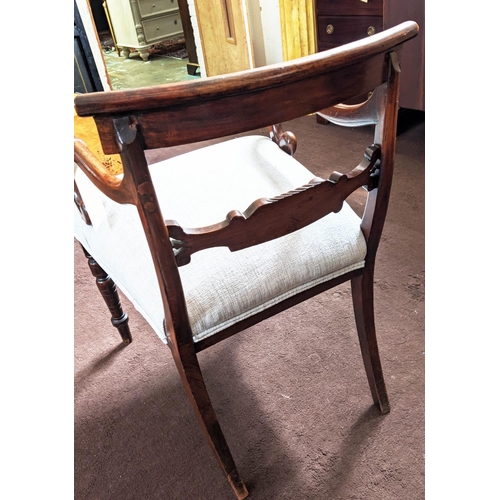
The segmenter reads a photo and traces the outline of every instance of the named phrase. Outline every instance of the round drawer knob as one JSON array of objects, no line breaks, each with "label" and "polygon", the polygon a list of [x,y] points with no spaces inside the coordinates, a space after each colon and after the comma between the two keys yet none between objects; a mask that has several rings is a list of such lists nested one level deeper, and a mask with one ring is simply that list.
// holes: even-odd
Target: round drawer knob
[{"label": "round drawer knob", "polygon": [[370,36],[374,34],[376,31],[374,26],[369,26],[367,30],[367,34]]},{"label": "round drawer knob", "polygon": [[326,30],[327,34],[331,35],[334,31],[334,26],[332,24],[328,24],[330,25],[327,25]]}]

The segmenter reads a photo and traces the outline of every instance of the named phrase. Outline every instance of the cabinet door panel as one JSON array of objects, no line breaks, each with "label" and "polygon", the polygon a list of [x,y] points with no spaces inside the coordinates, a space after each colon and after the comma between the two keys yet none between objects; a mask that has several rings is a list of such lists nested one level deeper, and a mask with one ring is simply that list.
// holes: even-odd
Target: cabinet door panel
[{"label": "cabinet door panel", "polygon": [[368,15],[383,16],[383,0],[369,0],[365,2],[361,0],[316,0],[316,10],[318,14],[349,15]]}]

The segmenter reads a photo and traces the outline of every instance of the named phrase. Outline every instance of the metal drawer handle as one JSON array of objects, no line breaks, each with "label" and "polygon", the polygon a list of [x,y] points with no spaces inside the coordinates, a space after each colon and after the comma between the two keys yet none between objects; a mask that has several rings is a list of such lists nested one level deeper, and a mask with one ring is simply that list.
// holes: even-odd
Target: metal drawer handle
[{"label": "metal drawer handle", "polygon": [[374,26],[369,26],[367,30],[368,37],[369,36],[374,35],[376,31]]},{"label": "metal drawer handle", "polygon": [[326,30],[327,34],[331,35],[334,31],[334,26],[332,24],[328,24],[330,25],[327,25]]}]

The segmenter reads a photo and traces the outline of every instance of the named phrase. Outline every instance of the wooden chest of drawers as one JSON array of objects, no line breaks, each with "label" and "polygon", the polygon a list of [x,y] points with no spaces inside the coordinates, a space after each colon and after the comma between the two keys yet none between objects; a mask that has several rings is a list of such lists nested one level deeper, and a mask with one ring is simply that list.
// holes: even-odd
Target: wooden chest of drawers
[{"label": "wooden chest of drawers", "polygon": [[317,27],[318,33],[317,38],[319,50],[323,50],[341,45],[373,34],[382,31],[383,27],[382,16],[318,16],[317,23]]},{"label": "wooden chest of drawers", "polygon": [[405,45],[402,55],[402,73],[400,103],[401,107],[424,111],[424,100],[424,0],[316,0],[315,5],[317,47],[319,51],[325,50],[369,36],[407,20],[413,20],[419,24],[420,32],[418,36]]},{"label": "wooden chest of drawers", "polygon": [[177,0],[106,0],[107,9],[111,26],[117,44],[127,58],[131,48],[136,49],[144,61],[147,61],[149,54],[148,50],[150,46],[156,43],[183,35],[183,28]]}]

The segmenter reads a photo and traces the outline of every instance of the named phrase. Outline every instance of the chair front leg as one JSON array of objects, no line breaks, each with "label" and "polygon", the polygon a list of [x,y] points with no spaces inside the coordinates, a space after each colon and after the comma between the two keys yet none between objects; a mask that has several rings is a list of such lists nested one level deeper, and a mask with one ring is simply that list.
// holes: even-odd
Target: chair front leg
[{"label": "chair front leg", "polygon": [[357,330],[364,364],[368,380],[374,403],[378,406],[381,414],[385,414],[390,411],[390,407],[381,365],[375,330],[374,312],[373,273],[366,269],[361,276],[356,277],[351,280],[352,297]]},{"label": "chair front leg", "polygon": [[89,268],[96,279],[97,286],[111,314],[111,322],[118,330],[124,343],[129,344],[133,341],[128,324],[129,319],[127,314],[123,312],[121,304],[116,287],[114,282],[82,245],[81,246],[88,261]]}]

